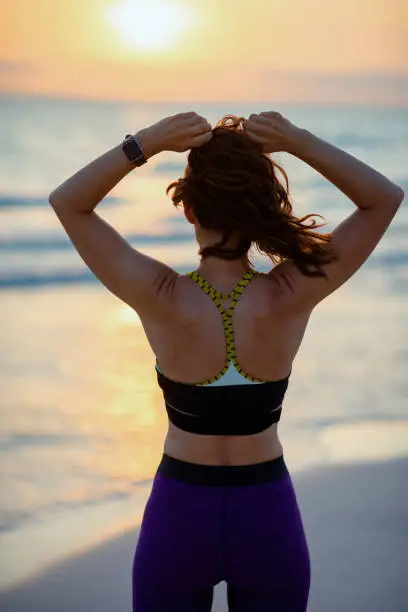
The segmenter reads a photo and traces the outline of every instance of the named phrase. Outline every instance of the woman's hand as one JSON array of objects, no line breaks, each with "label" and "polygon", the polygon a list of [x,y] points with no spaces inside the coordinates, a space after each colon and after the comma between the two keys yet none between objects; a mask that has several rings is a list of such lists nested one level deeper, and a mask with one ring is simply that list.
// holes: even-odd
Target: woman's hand
[{"label": "woman's hand", "polygon": [[184,152],[192,148],[201,146],[209,141],[212,137],[212,128],[206,119],[194,112],[187,112],[178,114],[165,118],[154,124],[146,128],[139,131],[136,136],[139,140],[145,155],[149,157],[161,151],[167,151]]},{"label": "woman's hand", "polygon": [[262,146],[264,153],[270,153],[282,151],[291,153],[296,149],[296,143],[303,130],[295,126],[287,119],[277,112],[270,111],[257,114],[251,114],[249,118],[244,121],[244,128],[245,132],[248,137]]}]

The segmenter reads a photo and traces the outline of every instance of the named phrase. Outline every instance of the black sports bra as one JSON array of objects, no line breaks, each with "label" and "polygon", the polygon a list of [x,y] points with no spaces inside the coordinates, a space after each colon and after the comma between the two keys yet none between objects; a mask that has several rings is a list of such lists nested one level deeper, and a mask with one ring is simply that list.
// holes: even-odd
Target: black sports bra
[{"label": "black sports bra", "polygon": [[[230,294],[221,294],[196,272],[192,272],[187,275],[202,288],[216,304],[223,319],[227,350],[226,363],[219,374],[210,379],[192,384],[178,382],[170,379],[161,372],[157,362],[156,367],[158,383],[162,390],[169,419],[178,428],[192,433],[212,435],[249,435],[261,432],[280,419],[283,401],[290,375],[278,381],[263,381],[248,374],[240,367],[236,357],[232,319],[232,314],[240,296],[255,274],[255,272],[247,272],[242,278]],[[231,304],[227,311],[222,305],[221,301],[232,298]]]}]

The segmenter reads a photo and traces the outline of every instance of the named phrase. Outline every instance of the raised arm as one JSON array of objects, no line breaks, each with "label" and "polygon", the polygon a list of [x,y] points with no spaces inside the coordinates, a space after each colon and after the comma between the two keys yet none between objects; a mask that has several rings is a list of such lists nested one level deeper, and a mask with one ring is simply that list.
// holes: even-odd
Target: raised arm
[{"label": "raised arm", "polygon": [[[49,201],[77,251],[94,274],[110,291],[145,317],[156,318],[167,314],[169,305],[167,289],[172,287],[177,273],[167,265],[137,251],[111,226],[94,211],[97,205],[115,185],[136,167],[130,162],[119,144],[90,163],[64,182],[50,194]],[[153,125],[138,132],[138,139],[147,158],[162,151],[167,150],[182,152],[192,147],[202,145],[212,137],[211,127],[206,120],[195,113],[191,112],[176,115],[164,119]]]},{"label": "raised arm", "polygon": [[252,115],[246,125],[248,135],[264,145],[264,150],[270,152],[281,150],[291,153],[315,169],[345,194],[358,207],[334,229],[332,245],[338,260],[321,266],[328,278],[304,276],[291,261],[285,261],[277,267],[277,272],[285,275],[290,281],[295,299],[306,308],[312,307],[333,292],[352,276],[366,260],[375,248],[391,222],[404,198],[404,193],[402,189],[383,175],[358,159],[312,134],[307,130],[296,127],[278,113],[271,112]]}]

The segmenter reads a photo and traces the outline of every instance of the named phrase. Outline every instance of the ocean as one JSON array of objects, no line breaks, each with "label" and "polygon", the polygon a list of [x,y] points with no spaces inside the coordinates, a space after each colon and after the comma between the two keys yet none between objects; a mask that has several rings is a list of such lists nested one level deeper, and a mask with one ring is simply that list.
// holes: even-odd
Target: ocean
[{"label": "ocean", "polygon": [[[118,143],[126,135],[169,115],[194,109],[214,123],[226,113],[242,115],[276,109],[294,122],[372,165],[408,191],[408,109],[352,106],[276,105],[266,103],[213,105],[155,104],[85,101],[4,95],[0,97],[0,283],[0,445],[2,494],[0,504],[0,588],[8,588],[49,564],[139,522],[162,451],[167,419],[154,371],[154,360],[136,314],[100,285],[75,252],[48,203],[48,194],[72,173]],[[315,310],[293,369],[280,431],[288,465],[294,471],[336,463],[360,462],[408,455],[408,215],[405,201],[376,251],[351,280]],[[182,173],[187,155],[164,152],[124,179],[97,209],[134,246],[185,273],[199,264],[192,229],[165,194],[165,187]],[[354,208],[352,203],[332,185],[302,161],[281,152],[273,157],[287,170],[295,214],[322,213],[331,229]],[[266,259],[255,255],[259,269],[266,269]]]}]

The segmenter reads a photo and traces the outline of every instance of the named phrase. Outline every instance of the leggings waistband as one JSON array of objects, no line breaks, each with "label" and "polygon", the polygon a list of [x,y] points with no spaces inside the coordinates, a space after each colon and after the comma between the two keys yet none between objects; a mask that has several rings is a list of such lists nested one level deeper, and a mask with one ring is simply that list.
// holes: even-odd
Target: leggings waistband
[{"label": "leggings waistband", "polygon": [[237,486],[264,483],[278,478],[289,473],[283,456],[261,463],[242,465],[206,465],[193,463],[174,458],[164,453],[158,467],[157,472],[165,476],[193,484],[199,484],[216,486],[219,485],[230,485]]}]

